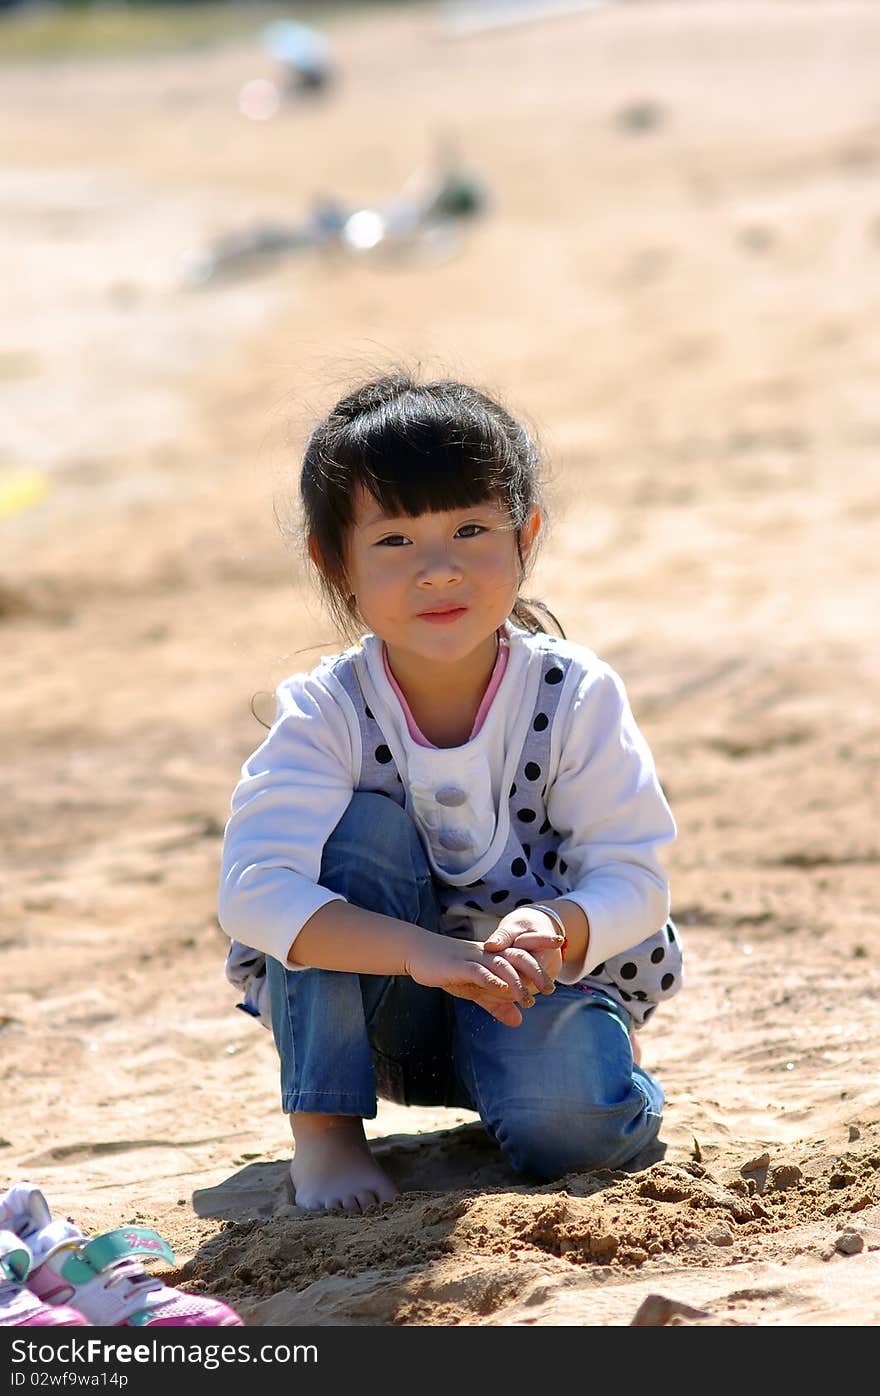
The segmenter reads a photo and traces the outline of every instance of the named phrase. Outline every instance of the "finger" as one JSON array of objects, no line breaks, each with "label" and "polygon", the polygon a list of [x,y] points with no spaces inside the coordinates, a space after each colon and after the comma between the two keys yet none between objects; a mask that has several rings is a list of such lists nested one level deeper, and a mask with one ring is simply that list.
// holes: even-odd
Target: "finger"
[{"label": "finger", "polygon": [[523,985],[523,994],[517,1001],[528,1007],[534,1004],[536,996],[544,991],[526,975],[520,975]]},{"label": "finger", "polygon": [[517,945],[507,952],[507,958],[514,965],[520,977],[530,992],[549,994],[555,991],[555,984],[539,960]]},{"label": "finger", "polygon": [[562,943],[562,938],[555,927],[549,930],[524,927],[514,937],[516,948],[522,948],[532,950],[539,950],[556,948]]},{"label": "finger", "polygon": [[499,926],[495,928],[483,945],[484,950],[493,953],[502,953],[511,946],[517,938],[517,932],[511,929]]},{"label": "finger", "polygon": [[475,1000],[492,1017],[506,1026],[513,1028],[519,1027],[523,1020],[523,1016],[518,1005],[514,1003],[500,1004],[496,1002],[479,1000]]},{"label": "finger", "polygon": [[480,997],[488,1000],[509,1002],[521,997],[524,991],[523,986],[518,976],[511,966],[503,962],[503,975],[493,973],[488,966],[472,962],[456,966],[456,978],[447,982],[444,986],[448,992],[461,997],[474,998]]},{"label": "finger", "polygon": [[553,982],[541,961],[525,949],[521,949],[517,944],[507,950],[507,958],[514,967],[522,981],[531,983],[535,993],[539,993],[546,988],[552,987]]},{"label": "finger", "polygon": [[[523,992],[523,986],[516,969],[505,954],[493,954],[488,965],[480,964],[475,964],[471,967],[477,971],[478,976],[488,975],[490,979],[501,980],[513,993],[516,998]],[[481,977],[477,982],[487,982]]]},{"label": "finger", "polygon": [[542,969],[530,954],[524,953],[518,954],[515,947],[511,947],[502,954],[494,957],[492,962],[493,968],[497,973],[507,976],[514,974],[519,988],[513,988],[518,998],[523,991],[527,996],[543,991],[544,978]]},{"label": "finger", "polygon": [[456,984],[448,986],[448,990],[457,996],[472,1001],[494,1018],[507,1026],[517,1027],[523,1022],[519,1004],[509,999],[505,1001],[487,992],[484,988],[473,983],[462,981]]}]

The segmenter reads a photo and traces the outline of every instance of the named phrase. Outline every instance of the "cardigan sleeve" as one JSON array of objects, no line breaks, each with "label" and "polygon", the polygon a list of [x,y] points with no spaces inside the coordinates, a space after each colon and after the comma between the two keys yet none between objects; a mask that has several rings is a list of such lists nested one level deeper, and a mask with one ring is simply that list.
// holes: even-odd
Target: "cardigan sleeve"
[{"label": "cardigan sleeve", "polygon": [[359,754],[353,750],[355,737],[341,703],[316,671],[290,677],[277,688],[277,716],[263,744],[246,760],[234,791],[223,843],[218,908],[219,923],[230,937],[283,962],[289,969],[288,951],[301,927],[323,904],[342,897],[319,884],[323,847],[351,800]]},{"label": "cardigan sleeve", "polygon": [[579,677],[568,705],[561,704],[557,719],[561,724],[557,774],[547,796],[548,818],[561,836],[558,855],[570,887],[562,894],[582,907],[591,925],[586,962],[564,967],[560,982],[574,983],[611,957],[640,943],[663,925],[669,913],[669,888],[659,851],[676,836],[675,823],[657,776],[651,751],[635,722],[621,678],[607,665],[598,661]]}]

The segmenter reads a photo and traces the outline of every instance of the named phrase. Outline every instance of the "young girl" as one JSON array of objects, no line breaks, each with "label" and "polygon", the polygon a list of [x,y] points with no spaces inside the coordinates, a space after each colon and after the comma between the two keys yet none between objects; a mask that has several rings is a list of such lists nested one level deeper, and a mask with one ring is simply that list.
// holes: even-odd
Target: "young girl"
[{"label": "young girl", "polygon": [[681,957],[658,851],[675,836],[674,822],[618,676],[588,649],[543,631],[537,607],[518,595],[542,525],[536,450],[525,431],[498,403],[466,384],[391,376],[371,381],[339,402],[307,441],[300,484],[308,551],[333,615],[355,645],[279,685],[275,720],[265,740],[244,765],[224,837],[219,917],[232,942],[226,974],[243,992],[241,1007],[271,1025],[281,1062],[281,1094],[296,1143],[290,1173],[298,1205],[360,1212],[396,1191],[369,1151],[362,1120],[377,1115],[377,1095],[408,1105],[465,1107],[476,1112],[517,1171],[542,1179],[631,1162],[658,1134],[664,1097],[658,1081],[639,1065],[633,1030],[681,986]]}]

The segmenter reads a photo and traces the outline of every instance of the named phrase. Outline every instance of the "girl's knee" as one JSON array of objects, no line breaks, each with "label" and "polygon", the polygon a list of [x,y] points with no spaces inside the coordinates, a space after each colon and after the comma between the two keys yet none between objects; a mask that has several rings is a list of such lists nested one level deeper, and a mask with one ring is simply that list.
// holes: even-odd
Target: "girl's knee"
[{"label": "girl's knee", "polygon": [[364,856],[378,859],[382,864],[390,858],[396,865],[408,855],[419,868],[424,864],[424,853],[415,824],[404,808],[387,796],[375,792],[356,791],[325,845],[325,853],[340,847],[345,850],[353,847]]},{"label": "girl's knee", "polygon": [[355,793],[324,848],[320,878],[321,885],[338,892],[355,905],[423,924],[435,917],[430,871],[424,850],[414,823],[403,807],[388,797],[374,792],[359,791]]},{"label": "girl's knee", "polygon": [[641,1092],[635,1087],[633,1098],[621,1105],[601,1106],[568,1105],[555,1111],[535,1102],[508,1111],[493,1132],[515,1170],[547,1179],[557,1178],[568,1173],[620,1167],[630,1162],[657,1137],[661,1118],[652,1112]]}]

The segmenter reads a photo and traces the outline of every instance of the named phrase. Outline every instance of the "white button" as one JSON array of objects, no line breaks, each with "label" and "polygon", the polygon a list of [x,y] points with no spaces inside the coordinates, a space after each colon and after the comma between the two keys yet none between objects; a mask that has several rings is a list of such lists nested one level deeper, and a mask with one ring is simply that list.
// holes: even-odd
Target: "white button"
[{"label": "white button", "polygon": [[458,787],[452,786],[444,786],[436,791],[434,797],[437,803],[447,807],[457,807],[466,803],[468,798],[467,793]]},{"label": "white button", "polygon": [[438,841],[443,848],[451,852],[462,852],[472,847],[472,839],[470,833],[465,829],[452,829],[442,829],[438,836]]}]

